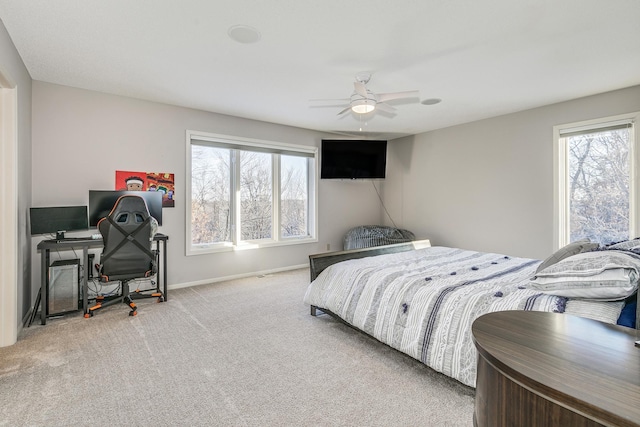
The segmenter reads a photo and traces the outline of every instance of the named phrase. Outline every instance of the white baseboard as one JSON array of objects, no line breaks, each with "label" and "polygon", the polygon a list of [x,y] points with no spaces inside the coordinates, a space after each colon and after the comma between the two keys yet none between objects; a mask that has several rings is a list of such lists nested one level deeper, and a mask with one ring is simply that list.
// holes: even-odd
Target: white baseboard
[{"label": "white baseboard", "polygon": [[206,279],[192,282],[188,282],[168,285],[168,290],[172,290],[195,286],[244,278],[264,275],[300,269],[309,268],[309,264],[298,265],[285,267],[274,269],[246,273],[235,275]]}]

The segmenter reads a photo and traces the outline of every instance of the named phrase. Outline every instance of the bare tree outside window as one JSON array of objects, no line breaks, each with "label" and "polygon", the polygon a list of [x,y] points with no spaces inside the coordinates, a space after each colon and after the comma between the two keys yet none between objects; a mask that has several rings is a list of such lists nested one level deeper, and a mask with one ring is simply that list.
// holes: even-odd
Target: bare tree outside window
[{"label": "bare tree outside window", "polygon": [[193,131],[188,131],[189,145],[187,168],[190,172],[187,199],[187,255],[200,254],[234,250],[236,248],[257,248],[306,243],[315,239],[317,221],[314,216],[317,201],[316,186],[317,148],[304,146]]},{"label": "bare tree outside window", "polygon": [[249,240],[268,239],[273,237],[272,225],[273,221],[272,184],[272,154],[246,151],[240,151],[241,160],[240,171],[241,178],[240,189],[240,198],[241,202],[240,213],[241,240]]},{"label": "bare tree outside window", "polygon": [[304,236],[309,236],[307,219],[308,217],[308,160],[303,157],[282,155],[281,158],[281,186],[280,203],[281,211],[280,216],[281,234],[283,238]]},{"label": "bare tree outside window", "polygon": [[574,241],[585,238],[604,244],[628,239],[630,230],[629,201],[630,168],[629,163],[630,131],[626,128],[567,136],[568,162],[570,240]]},{"label": "bare tree outside window", "polygon": [[192,213],[191,228],[192,244],[199,245],[231,241],[231,226],[230,169],[231,150],[227,149],[196,145],[192,145],[191,198],[191,207]]}]

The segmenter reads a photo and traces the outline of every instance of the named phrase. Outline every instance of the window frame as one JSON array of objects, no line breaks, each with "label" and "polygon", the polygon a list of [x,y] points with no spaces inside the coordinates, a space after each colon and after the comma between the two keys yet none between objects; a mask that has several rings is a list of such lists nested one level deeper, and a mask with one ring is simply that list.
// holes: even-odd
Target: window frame
[{"label": "window frame", "polygon": [[[185,246],[187,256],[203,254],[270,247],[312,243],[317,241],[318,229],[318,190],[319,180],[317,175],[318,167],[318,147],[314,146],[301,145],[205,132],[193,130],[186,130],[186,161]],[[192,194],[192,148],[193,144],[228,148],[236,151],[232,153],[233,162],[240,162],[240,150],[266,152],[271,153],[272,195],[272,239],[248,240],[244,241],[240,240],[241,233],[239,221],[240,207],[240,198],[237,194],[240,183],[239,177],[240,167],[232,167],[231,188],[231,213],[232,219],[231,231],[232,241],[197,245],[192,245],[192,232],[191,228],[192,214],[191,208]],[[280,191],[281,187],[280,160],[280,155],[298,155],[308,158],[307,169],[308,236],[281,237]]]},{"label": "window frame", "polygon": [[568,181],[567,177],[569,168],[567,150],[566,135],[572,132],[593,131],[603,130],[608,127],[626,124],[630,124],[629,151],[630,164],[629,169],[629,238],[633,238],[640,229],[640,193],[640,187],[636,182],[636,178],[640,175],[638,169],[640,165],[640,138],[636,126],[640,118],[640,112],[624,114],[553,126],[553,181],[554,189],[553,212],[553,223],[554,233],[553,237],[554,251],[570,243],[569,216],[569,202]]}]

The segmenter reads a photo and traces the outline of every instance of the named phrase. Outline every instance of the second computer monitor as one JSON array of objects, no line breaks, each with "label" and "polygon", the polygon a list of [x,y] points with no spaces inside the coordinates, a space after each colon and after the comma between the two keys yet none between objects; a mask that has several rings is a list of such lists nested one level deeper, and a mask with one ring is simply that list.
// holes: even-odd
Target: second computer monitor
[{"label": "second computer monitor", "polygon": [[107,216],[120,196],[127,194],[137,195],[143,198],[146,202],[150,215],[156,219],[159,225],[162,225],[162,192],[154,191],[120,191],[98,190],[89,190],[89,227],[96,227],[100,219]]},{"label": "second computer monitor", "polygon": [[63,235],[65,231],[88,230],[87,213],[87,206],[62,206],[60,207],[34,207],[30,208],[30,225],[31,235],[54,233],[59,235]]}]

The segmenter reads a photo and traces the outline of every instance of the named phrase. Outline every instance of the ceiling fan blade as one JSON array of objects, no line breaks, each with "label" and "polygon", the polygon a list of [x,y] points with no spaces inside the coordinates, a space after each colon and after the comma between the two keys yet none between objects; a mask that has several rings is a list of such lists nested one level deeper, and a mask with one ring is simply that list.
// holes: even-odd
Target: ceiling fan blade
[{"label": "ceiling fan blade", "polygon": [[349,111],[350,109],[351,111],[351,106],[347,106],[347,107],[340,111],[337,115],[341,115]]},{"label": "ceiling fan blade", "polygon": [[396,111],[396,109],[390,105],[384,103],[378,102],[376,104],[376,109],[377,109],[384,112],[391,113],[395,113]]},{"label": "ceiling fan blade", "polygon": [[367,98],[368,97],[367,90],[364,84],[360,82],[356,81],[355,83],[354,81],[354,88],[356,93],[361,96],[365,98]]},{"label": "ceiling fan blade", "polygon": [[350,100],[350,98],[343,98],[339,99],[309,99],[310,102],[343,102],[341,103],[349,102]]},{"label": "ceiling fan blade", "polygon": [[312,109],[336,108],[345,108],[345,104],[342,102],[338,103],[332,103],[317,105],[310,105],[309,108]]},{"label": "ceiling fan blade", "polygon": [[419,91],[404,91],[406,92],[383,93],[377,94],[377,98],[379,102],[383,102],[396,99],[411,98],[419,98]]}]

